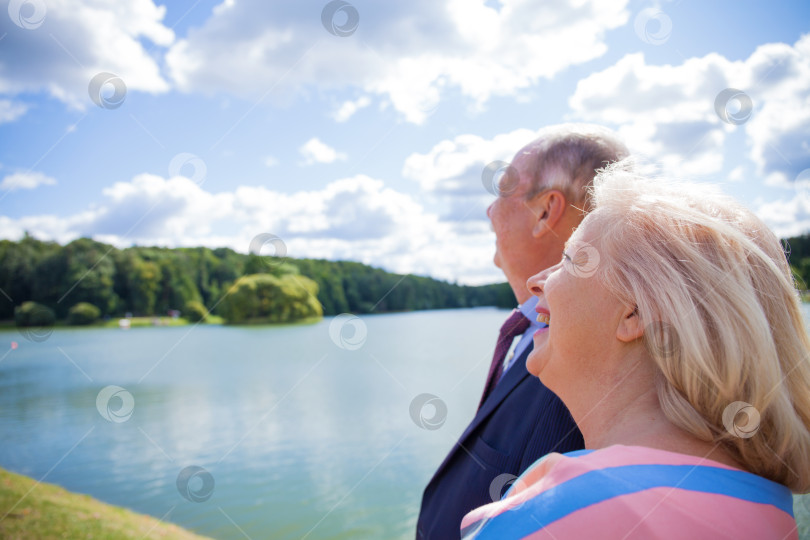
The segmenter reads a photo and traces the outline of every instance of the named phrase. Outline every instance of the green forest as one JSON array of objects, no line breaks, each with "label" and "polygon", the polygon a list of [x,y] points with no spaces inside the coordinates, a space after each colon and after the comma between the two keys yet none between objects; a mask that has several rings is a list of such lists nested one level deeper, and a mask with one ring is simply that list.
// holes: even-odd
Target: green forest
[{"label": "green forest", "polygon": [[230,249],[133,247],[121,249],[83,237],[63,246],[53,242],[43,242],[27,234],[19,241],[0,240],[0,320],[14,320],[20,326],[52,324],[54,320],[83,325],[109,317],[165,315],[174,310],[193,321],[203,320],[209,313],[223,317],[226,322],[284,322],[345,313],[361,314],[430,309],[488,306],[513,307],[515,299],[507,283],[473,287],[454,284],[421,276],[396,274],[356,262],[283,258],[241,254]]},{"label": "green forest", "polygon": [[[89,324],[107,318],[164,316],[175,311],[194,323],[214,314],[229,323],[277,323],[312,319],[344,313],[364,314],[414,310],[487,306],[513,307],[515,299],[507,283],[481,286],[465,286],[420,276],[395,274],[357,262],[283,258],[238,253],[230,249],[133,247],[121,249],[83,237],[63,246],[53,242],[43,242],[27,234],[19,241],[0,240],[0,321],[13,321],[19,326],[51,325],[58,320],[70,324]],[[799,289],[810,290],[810,238],[810,234],[783,240]]]}]

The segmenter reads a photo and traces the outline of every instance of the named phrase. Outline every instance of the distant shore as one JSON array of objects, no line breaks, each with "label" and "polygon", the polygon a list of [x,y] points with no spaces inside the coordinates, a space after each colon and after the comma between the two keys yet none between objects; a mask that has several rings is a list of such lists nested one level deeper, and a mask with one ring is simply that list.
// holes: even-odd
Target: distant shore
[{"label": "distant shore", "polygon": [[[78,325],[70,324],[65,321],[57,321],[51,328],[124,328],[120,321],[125,320],[129,321],[128,328],[145,327],[158,327],[163,326],[170,327],[191,325],[195,323],[181,317],[157,316],[149,316],[147,317],[131,317],[111,318],[107,320],[101,320],[85,325]],[[7,329],[16,329],[18,328],[14,320],[2,320],[0,323],[0,330]],[[201,324],[224,324],[222,317],[208,315],[210,316]]]},{"label": "distant shore", "polygon": [[[155,327],[175,327],[199,324],[182,317],[160,316],[140,316],[138,317],[123,317],[119,318],[113,317],[106,320],[102,320],[86,325],[72,325],[64,321],[58,321],[50,328],[67,328],[71,329],[92,328],[116,328],[121,329]],[[311,324],[323,319],[319,317],[292,322],[280,323],[271,321],[267,319],[254,319],[239,323],[234,323],[233,326],[280,326],[304,324]],[[223,317],[209,314],[200,324],[209,325],[229,325]],[[0,331],[18,329],[15,320],[0,320]],[[802,304],[810,304],[810,291],[800,291]],[[128,324],[121,324],[124,320],[129,321]],[[407,310],[411,311],[422,311],[420,310]]]},{"label": "distant shore", "polygon": [[[274,322],[267,318],[251,319],[247,321],[238,323],[227,323],[222,316],[208,315],[205,321],[197,323],[181,317],[158,316],[145,317],[111,318],[107,320],[101,320],[87,325],[73,325],[63,321],[58,321],[52,326],[48,327],[48,330],[57,329],[83,329],[106,328],[127,330],[133,328],[162,327],[180,327],[198,324],[207,325],[250,326],[282,326],[310,324],[320,321],[323,317],[314,317],[291,322]],[[0,331],[9,330],[17,330],[24,331],[26,327],[18,327],[14,320],[0,320]],[[40,327],[28,327],[36,332]]]}]

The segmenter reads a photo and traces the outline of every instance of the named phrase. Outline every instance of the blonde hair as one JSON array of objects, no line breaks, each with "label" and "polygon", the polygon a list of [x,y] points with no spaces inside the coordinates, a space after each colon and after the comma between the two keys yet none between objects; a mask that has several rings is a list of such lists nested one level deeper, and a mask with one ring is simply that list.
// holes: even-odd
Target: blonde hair
[{"label": "blonde hair", "polygon": [[[643,340],[658,369],[657,392],[661,408],[672,423],[702,440],[722,445],[749,471],[780,483],[799,493],[810,489],[810,346],[790,268],[778,239],[754,214],[739,204],[702,185],[671,184],[640,176],[623,162],[599,172],[591,191],[594,210],[585,219],[600,232],[599,249],[602,254],[598,275],[608,289],[629,305],[635,305],[645,326]],[[739,411],[749,415],[743,423]]]}]

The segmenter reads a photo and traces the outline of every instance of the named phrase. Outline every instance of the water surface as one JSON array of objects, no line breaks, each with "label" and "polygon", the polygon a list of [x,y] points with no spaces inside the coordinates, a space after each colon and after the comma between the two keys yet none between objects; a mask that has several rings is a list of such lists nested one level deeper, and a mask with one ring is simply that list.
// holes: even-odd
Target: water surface
[{"label": "water surface", "polygon": [[[412,538],[423,487],[475,412],[499,327],[508,312],[494,309],[471,309],[365,316],[330,334],[331,319],[307,326],[245,327],[207,326],[194,327],[117,329],[57,329],[45,342],[29,342],[13,330],[0,334],[0,463],[2,467],[182,525],[201,534],[224,539],[267,539]],[[424,393],[438,397],[448,407],[444,423],[432,424],[435,408],[428,403],[414,419],[410,411],[413,400]],[[201,467],[205,472],[188,477],[186,495],[208,500],[191,502],[177,488],[178,475],[188,467]],[[99,392],[113,384],[132,396],[131,416],[121,391],[99,406]],[[810,501],[797,501],[796,512],[806,520]],[[213,479],[213,490],[202,481]]]},{"label": "water surface", "polygon": [[[365,339],[352,322],[336,335],[339,346],[330,337],[330,319],[307,326],[245,327],[212,326],[132,329],[56,329],[47,341],[32,344],[15,332],[0,332],[0,350],[8,351],[0,367],[0,466],[179,524],[200,533],[220,538],[260,538],[412,538],[423,486],[474,413],[498,328],[506,312],[494,309],[435,311],[362,317]],[[181,496],[176,485],[179,472],[190,465],[204,468],[214,480],[213,491],[205,502],[191,502]],[[409,409],[414,398],[427,392],[439,397],[447,406],[446,421],[436,429],[425,429],[412,419]],[[111,384],[130,393],[135,406],[127,419],[121,392],[98,411],[98,392]],[[205,491],[201,474],[191,477],[190,492]],[[432,404],[421,411],[426,422],[435,415]]]}]

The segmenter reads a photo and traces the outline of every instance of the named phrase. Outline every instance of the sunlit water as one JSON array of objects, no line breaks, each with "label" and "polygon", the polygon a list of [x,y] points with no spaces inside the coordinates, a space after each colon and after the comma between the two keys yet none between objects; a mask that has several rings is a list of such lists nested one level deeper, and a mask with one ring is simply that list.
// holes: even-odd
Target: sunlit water
[{"label": "sunlit water", "polygon": [[[48,340],[33,344],[14,331],[0,333],[0,350],[9,352],[0,363],[0,466],[170,521],[217,538],[275,538],[412,538],[423,487],[474,413],[504,310],[476,309],[368,316],[361,319],[366,331],[351,321],[336,338],[342,349],[330,338],[330,318],[314,325],[273,327],[201,327],[55,330]],[[179,472],[189,465],[205,468],[214,480],[213,494],[205,502],[191,502],[181,496],[176,485]],[[135,400],[131,417],[119,422],[106,420],[97,408],[98,393],[110,384],[124,388]],[[410,403],[423,392],[436,395],[447,404],[446,421],[436,429],[424,429],[410,416]],[[100,409],[114,420],[124,402],[118,396]],[[192,478],[189,490],[206,494],[201,475]],[[430,404],[421,412],[427,422],[435,415]]]},{"label": "sunlit water", "polygon": [[[163,519],[216,538],[336,539],[341,538],[413,538],[422,489],[475,411],[497,332],[506,312],[489,308],[367,316],[330,335],[331,318],[314,325],[251,328],[214,326],[134,329],[57,329],[45,342],[29,342],[15,331],[0,332],[0,444],[0,466]],[[437,396],[448,406],[444,424],[432,425],[435,409],[429,404],[413,417],[410,406],[416,397],[426,393]],[[207,500],[193,502],[181,496],[177,483],[180,472],[191,465],[208,471],[190,478],[185,494]],[[110,385],[121,387],[133,397],[132,414],[128,418],[124,393],[98,404],[99,391]],[[798,500],[796,511],[806,515],[810,505]],[[207,475],[214,481],[213,489],[202,482]]]}]

